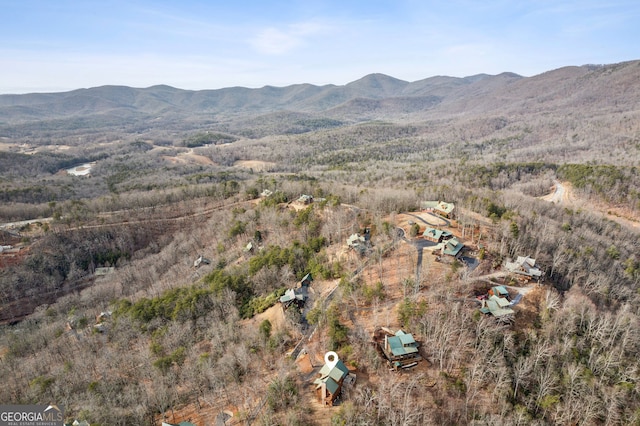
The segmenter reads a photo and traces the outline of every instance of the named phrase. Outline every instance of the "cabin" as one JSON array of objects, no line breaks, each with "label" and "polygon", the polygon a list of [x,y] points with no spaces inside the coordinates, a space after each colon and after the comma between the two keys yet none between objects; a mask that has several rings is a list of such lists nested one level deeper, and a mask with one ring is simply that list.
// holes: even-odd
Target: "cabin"
[{"label": "cabin", "polygon": [[418,345],[412,334],[399,330],[392,336],[385,336],[384,347],[383,349],[389,360],[393,362],[403,360],[408,358],[412,359],[415,358],[418,353]]},{"label": "cabin", "polygon": [[497,297],[507,299],[505,300],[510,301],[510,296],[505,286],[501,285],[499,286],[495,286],[491,288],[488,292],[488,296],[495,296]]},{"label": "cabin", "polygon": [[510,307],[510,302],[505,303],[505,299],[496,297],[497,296],[492,296],[487,299],[483,300],[480,310],[483,314],[489,314],[493,316],[498,320],[505,323],[509,323],[513,322],[514,317],[515,313]]},{"label": "cabin", "polygon": [[313,280],[312,275],[309,273],[307,273],[300,282],[298,287],[293,289],[289,289],[280,297],[279,302],[281,303],[284,310],[295,304],[298,309],[303,308],[309,296],[309,286]]},{"label": "cabin", "polygon": [[440,243],[446,240],[453,238],[453,234],[450,231],[427,227],[421,236],[426,239],[433,242]]},{"label": "cabin", "polygon": [[279,302],[280,302],[284,310],[288,309],[291,305],[295,305],[299,309],[303,308],[308,298],[308,286],[303,286],[303,287],[292,289],[287,289],[284,294],[284,295],[279,298]]},{"label": "cabin", "polygon": [[347,246],[357,252],[361,255],[365,255],[367,251],[370,246],[370,235],[366,229],[364,236],[357,233],[351,235],[347,240]]},{"label": "cabin", "polygon": [[511,299],[507,289],[503,286],[493,286],[488,292],[487,297],[483,296],[481,300],[482,305],[479,311],[484,314],[488,314],[494,316],[499,322],[508,323],[513,322],[515,313],[511,308],[515,303]]},{"label": "cabin", "polygon": [[391,367],[395,370],[407,368],[415,366],[422,358],[419,354],[419,345],[411,333],[407,333],[401,330],[394,332],[384,327],[378,327],[374,333],[374,339],[381,353],[388,362]]},{"label": "cabin", "polygon": [[305,194],[302,194],[297,200],[298,203],[306,205],[312,204],[314,200],[313,196]]},{"label": "cabin", "polygon": [[518,256],[515,262],[505,262],[505,268],[510,272],[524,276],[528,278],[533,278],[540,279],[544,273],[536,266],[536,260],[527,256]]},{"label": "cabin", "polygon": [[324,356],[325,363],[319,372],[319,377],[314,380],[315,389],[323,406],[332,406],[340,394],[345,381],[350,375],[349,371],[345,364],[341,361],[335,352],[329,351]]},{"label": "cabin", "polygon": [[420,206],[422,210],[428,211],[449,219],[452,219],[454,216],[455,205],[453,203],[449,203],[442,201],[423,201]]},{"label": "cabin", "polygon": [[454,237],[449,239],[438,244],[435,248],[433,253],[437,255],[439,250],[442,256],[449,256],[458,259],[461,257],[464,244]]}]

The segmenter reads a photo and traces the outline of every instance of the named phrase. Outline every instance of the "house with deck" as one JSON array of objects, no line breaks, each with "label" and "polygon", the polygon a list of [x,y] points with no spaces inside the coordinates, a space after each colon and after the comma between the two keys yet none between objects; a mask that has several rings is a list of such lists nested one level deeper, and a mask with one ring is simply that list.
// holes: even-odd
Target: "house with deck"
[{"label": "house with deck", "polygon": [[395,370],[407,368],[415,366],[422,359],[419,353],[419,344],[414,338],[412,334],[399,330],[394,333],[386,327],[378,327],[374,333],[374,341],[377,345],[381,353],[388,362],[390,366]]},{"label": "house with deck", "polygon": [[292,305],[296,305],[299,309],[303,308],[309,296],[309,287],[313,279],[311,273],[306,274],[300,282],[298,288],[287,289],[284,294],[279,299],[279,301],[285,311],[288,308]]},{"label": "house with deck", "polygon": [[518,256],[515,262],[506,262],[505,267],[508,271],[525,277],[528,279],[532,278],[539,279],[542,277],[543,273],[536,265],[536,260],[530,257],[526,256]]},{"label": "house with deck", "polygon": [[454,237],[449,239],[438,244],[434,249],[434,254],[440,254],[444,256],[454,257],[452,258],[458,259],[462,256],[462,252],[464,248],[464,244]]},{"label": "house with deck", "polygon": [[514,320],[515,311],[511,308],[515,302],[511,301],[511,299],[507,289],[503,286],[493,286],[481,300],[482,305],[480,309],[481,313],[494,316],[499,322],[510,323]]},{"label": "house with deck", "polygon": [[442,201],[423,201],[420,205],[421,209],[430,212],[432,212],[446,218],[450,219],[454,217],[455,204]]},{"label": "house with deck", "polygon": [[433,242],[440,243],[446,240],[453,238],[453,234],[450,231],[427,227],[423,233],[423,238]]},{"label": "house with deck", "polygon": [[350,375],[349,371],[345,364],[338,357],[337,353],[331,351],[326,353],[324,358],[325,363],[319,372],[319,377],[314,380],[315,389],[323,406],[332,406],[340,394],[344,383]]},{"label": "house with deck", "polygon": [[360,255],[364,255],[371,246],[370,237],[370,231],[367,227],[363,234],[355,233],[351,235],[347,238],[347,246],[360,254]]}]

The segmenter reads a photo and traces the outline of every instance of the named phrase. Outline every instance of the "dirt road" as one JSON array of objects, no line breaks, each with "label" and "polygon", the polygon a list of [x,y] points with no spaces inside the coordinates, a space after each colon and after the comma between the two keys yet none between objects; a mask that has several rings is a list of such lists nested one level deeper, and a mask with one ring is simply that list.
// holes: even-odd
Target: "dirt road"
[{"label": "dirt road", "polygon": [[586,209],[600,213],[608,219],[624,226],[637,229],[640,228],[640,218],[632,217],[629,213],[625,213],[622,208],[614,206],[581,199],[574,193],[569,183],[562,183],[558,181],[554,181],[554,191],[544,196],[540,197],[540,199],[575,209]]}]

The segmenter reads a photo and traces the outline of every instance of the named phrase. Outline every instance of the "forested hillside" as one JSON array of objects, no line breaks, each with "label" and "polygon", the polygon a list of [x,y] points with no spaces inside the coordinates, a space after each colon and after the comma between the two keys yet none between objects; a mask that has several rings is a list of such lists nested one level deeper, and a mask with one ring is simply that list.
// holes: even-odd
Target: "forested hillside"
[{"label": "forested hillside", "polygon": [[[239,88],[191,92],[164,86],[146,88],[102,87],[59,94],[0,95],[0,372],[6,379],[0,399],[11,404],[54,403],[65,406],[68,420],[85,419],[93,425],[134,425],[189,422],[202,426],[231,415],[226,424],[403,424],[635,424],[640,422],[638,355],[640,351],[640,260],[638,256],[640,224],[640,61],[619,64],[567,67],[528,78],[509,73],[461,78],[433,77],[412,83],[375,73],[346,85]],[[333,407],[322,407],[314,384],[327,351],[335,351],[356,379],[343,387]],[[419,345],[420,361],[405,370],[386,360],[373,341],[380,328],[410,332]],[[508,320],[481,309],[495,286],[504,286],[510,299]],[[450,256],[424,233],[435,227],[464,246],[460,255]],[[285,306],[282,297],[310,276],[312,280],[300,309]],[[519,257],[534,259],[541,276],[532,280],[506,268]],[[455,204],[452,214],[441,215],[432,208],[437,200]]]}]

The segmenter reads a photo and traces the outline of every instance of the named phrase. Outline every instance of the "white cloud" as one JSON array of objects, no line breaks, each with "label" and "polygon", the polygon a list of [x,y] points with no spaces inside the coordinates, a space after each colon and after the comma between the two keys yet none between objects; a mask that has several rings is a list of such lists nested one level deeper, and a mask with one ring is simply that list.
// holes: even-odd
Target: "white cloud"
[{"label": "white cloud", "polygon": [[284,29],[280,29],[273,27],[266,28],[259,32],[249,43],[260,53],[268,55],[281,55],[289,52],[305,44],[313,36],[328,32],[329,28],[327,26],[314,22],[304,22],[289,25]]}]

